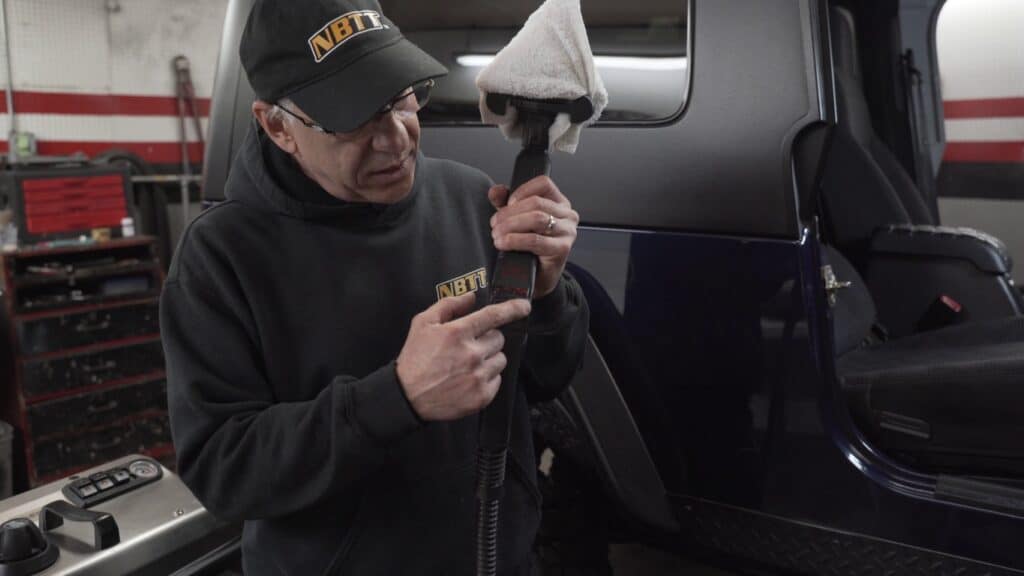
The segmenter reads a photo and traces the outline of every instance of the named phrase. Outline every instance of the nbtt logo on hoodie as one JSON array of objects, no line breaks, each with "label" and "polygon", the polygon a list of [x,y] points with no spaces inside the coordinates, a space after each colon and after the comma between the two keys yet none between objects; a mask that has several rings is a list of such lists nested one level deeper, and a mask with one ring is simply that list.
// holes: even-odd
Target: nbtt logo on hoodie
[{"label": "nbtt logo on hoodie", "polygon": [[388,26],[382,23],[381,16],[378,12],[370,10],[348,12],[327,24],[311,37],[308,42],[313,54],[316,63],[320,63],[335,50],[351,39],[363,33],[380,30],[388,30]]},{"label": "nbtt logo on hoodie", "polygon": [[458,277],[436,285],[437,297],[438,301],[446,297],[459,296],[467,292],[474,292],[480,289],[487,287],[487,272],[485,268],[480,268]]}]

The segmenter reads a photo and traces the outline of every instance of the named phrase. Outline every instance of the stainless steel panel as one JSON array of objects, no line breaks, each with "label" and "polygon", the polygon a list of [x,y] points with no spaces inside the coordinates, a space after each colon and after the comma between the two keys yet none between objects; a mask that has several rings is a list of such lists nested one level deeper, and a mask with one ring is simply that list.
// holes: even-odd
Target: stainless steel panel
[{"label": "stainless steel panel", "polygon": [[[66,524],[50,533],[60,549],[59,561],[40,575],[108,576],[133,573],[153,564],[156,560],[192,547],[196,547],[210,535],[223,529],[227,525],[216,519],[207,511],[173,472],[162,467],[164,478],[89,509],[109,513],[116,519],[122,542],[106,550],[95,553],[91,545],[91,526]],[[126,466],[142,456],[129,456],[89,470],[63,481],[52,483],[0,502],[0,523],[19,517],[27,517],[38,524],[40,509],[49,502],[64,499],[60,490],[69,480],[116,467]],[[196,550],[196,556],[203,554],[205,550]]]}]

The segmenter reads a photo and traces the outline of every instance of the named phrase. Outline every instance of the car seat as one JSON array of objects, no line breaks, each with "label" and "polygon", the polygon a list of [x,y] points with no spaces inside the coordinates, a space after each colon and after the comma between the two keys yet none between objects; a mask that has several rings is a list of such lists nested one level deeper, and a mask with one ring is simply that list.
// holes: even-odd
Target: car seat
[{"label": "car seat", "polygon": [[[830,11],[838,119],[823,168],[819,206],[824,238],[849,258],[864,278],[876,302],[880,320],[893,335],[902,336],[938,326],[1020,315],[1024,309],[1024,299],[1011,280],[1012,261],[1004,245],[997,239],[972,229],[939,227],[938,218],[895,156],[874,132],[863,88],[855,24],[851,12],[836,6]],[[937,323],[933,310],[946,304],[950,308],[941,310],[948,319]]]},{"label": "car seat", "polygon": [[875,307],[865,283],[851,263],[833,247],[823,246],[822,263],[831,267],[839,283],[850,282],[848,287],[839,291],[832,309],[837,374],[853,417],[864,434],[887,454],[927,471],[965,473],[983,475],[1018,475],[1024,472],[1024,317],[1010,317],[949,327],[884,342],[874,333]]}]

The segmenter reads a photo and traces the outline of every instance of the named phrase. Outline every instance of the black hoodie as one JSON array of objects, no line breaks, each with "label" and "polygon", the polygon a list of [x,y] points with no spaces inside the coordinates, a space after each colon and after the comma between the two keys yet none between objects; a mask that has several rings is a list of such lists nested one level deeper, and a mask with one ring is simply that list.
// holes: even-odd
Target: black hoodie
[{"label": "black hoodie", "polygon": [[[453,162],[418,156],[413,192],[395,205],[339,202],[308,180],[259,130],[253,129],[236,159],[226,189],[227,201],[201,214],[186,230],[173,260],[161,302],[161,324],[168,371],[169,410],[181,477],[205,506],[218,517],[244,520],[243,557],[247,576],[339,574],[472,574],[474,565],[476,416],[446,423],[421,423],[405,397],[393,367],[414,315],[433,305],[442,294],[478,287],[478,306],[489,297],[478,270],[491,271],[495,255],[488,221],[494,211],[485,196],[492,182],[481,172]],[[526,403],[555,397],[568,383],[580,365],[588,324],[587,308],[577,283],[565,275],[553,293],[533,303],[530,334],[521,372],[522,390],[518,402],[501,528],[502,575],[525,573],[539,520],[539,497]]]}]

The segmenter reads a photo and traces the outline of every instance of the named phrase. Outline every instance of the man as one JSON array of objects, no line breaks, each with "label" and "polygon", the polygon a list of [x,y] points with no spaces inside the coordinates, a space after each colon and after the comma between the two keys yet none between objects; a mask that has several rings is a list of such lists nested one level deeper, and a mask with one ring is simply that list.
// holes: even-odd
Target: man
[{"label": "man", "polygon": [[[247,576],[270,574],[472,574],[474,562],[477,413],[495,397],[505,364],[500,326],[529,314],[531,329],[520,373],[522,381],[501,518],[501,574],[529,574],[530,550],[539,523],[539,500],[526,403],[557,396],[580,366],[589,315],[579,288],[563,271],[579,217],[549,178],[536,178],[511,193],[472,167],[425,157],[419,150],[418,110],[426,103],[432,81],[447,70],[403,38],[374,0],[265,0],[256,3],[241,42],[242,63],[259,99],[251,106],[256,122],[232,167],[223,204],[205,211],[185,232],[168,275],[161,308],[172,429],[182,478],[214,515],[244,520],[243,561]],[[533,251],[540,259],[534,299],[485,306],[496,249]]]}]

